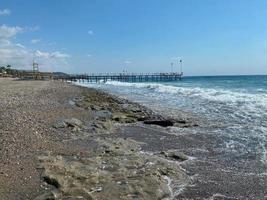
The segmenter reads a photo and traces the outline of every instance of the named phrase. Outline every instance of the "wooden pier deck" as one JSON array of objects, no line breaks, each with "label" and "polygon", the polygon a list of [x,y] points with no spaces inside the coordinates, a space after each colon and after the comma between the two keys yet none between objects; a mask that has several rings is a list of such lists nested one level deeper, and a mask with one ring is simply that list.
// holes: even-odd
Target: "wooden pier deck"
[{"label": "wooden pier deck", "polygon": [[92,74],[88,75],[86,74],[82,75],[78,75],[58,76],[54,77],[54,80],[58,80],[74,82],[104,82],[110,81],[131,82],[164,82],[177,81],[181,80],[183,74],[181,73],[153,73],[141,74],[143,73],[137,74],[130,74],[123,73],[119,74]]}]

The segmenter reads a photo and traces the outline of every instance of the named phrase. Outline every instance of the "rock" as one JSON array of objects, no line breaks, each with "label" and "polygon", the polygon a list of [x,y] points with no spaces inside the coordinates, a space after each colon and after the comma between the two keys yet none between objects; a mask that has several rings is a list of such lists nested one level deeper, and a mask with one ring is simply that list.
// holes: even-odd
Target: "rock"
[{"label": "rock", "polygon": [[[172,198],[173,191],[177,191],[182,186],[189,182],[188,176],[182,171],[176,163],[172,163],[155,155],[140,153],[141,147],[138,142],[130,139],[114,138],[107,138],[101,139],[99,138],[94,141],[98,144],[94,151],[91,152],[89,157],[54,156],[48,155],[39,158],[44,169],[44,173],[47,183],[54,186],[62,199],[78,199],[108,199],[112,200],[123,199],[168,199]],[[166,181],[167,178],[172,181]]]},{"label": "rock", "polygon": [[91,105],[89,106],[91,110],[101,110],[101,107],[96,105]]},{"label": "rock", "polygon": [[36,197],[34,200],[55,200],[56,199],[54,195],[51,191],[44,193]]},{"label": "rock", "polygon": [[43,178],[46,183],[50,185],[52,185],[56,188],[59,188],[60,186],[60,185],[57,179],[53,177],[45,175],[44,174]]},{"label": "rock", "polygon": [[164,154],[165,157],[168,157],[176,160],[183,161],[188,160],[188,158],[184,153],[176,151],[177,150],[171,150],[167,151],[164,151],[160,153]]},{"label": "rock", "polygon": [[76,127],[74,126],[82,127],[83,123],[83,122],[78,119],[74,118],[70,118],[72,119],[68,119],[64,120],[64,123],[66,123],[68,127]]},{"label": "rock", "polygon": [[75,102],[71,100],[70,99],[68,103],[72,106],[75,106]]},{"label": "rock", "polygon": [[73,126],[72,132],[76,132],[77,133],[81,131],[81,128],[77,126],[75,126],[74,128]]},{"label": "rock", "polygon": [[120,123],[133,123],[137,121],[137,119],[131,116],[128,116],[123,113],[116,113],[114,114],[113,115],[112,120],[113,120]]},{"label": "rock", "polygon": [[61,121],[57,123],[52,126],[57,129],[60,128],[66,128],[67,126],[67,124],[65,122]]},{"label": "rock", "polygon": [[175,123],[174,125],[175,127],[184,128],[196,127],[199,126],[198,124],[190,122],[184,122],[184,124],[182,120],[182,123],[180,122]]},{"label": "rock", "polygon": [[144,124],[155,125],[161,126],[164,127],[172,126],[174,125],[173,121],[169,120],[148,120],[144,121]]},{"label": "rock", "polygon": [[181,120],[177,120],[176,122],[182,124],[186,124],[186,120],[179,119]]},{"label": "rock", "polygon": [[113,115],[112,114],[110,111],[106,110],[101,110],[94,113],[94,114],[96,118],[97,119],[103,121],[105,121],[107,119],[111,119]]}]

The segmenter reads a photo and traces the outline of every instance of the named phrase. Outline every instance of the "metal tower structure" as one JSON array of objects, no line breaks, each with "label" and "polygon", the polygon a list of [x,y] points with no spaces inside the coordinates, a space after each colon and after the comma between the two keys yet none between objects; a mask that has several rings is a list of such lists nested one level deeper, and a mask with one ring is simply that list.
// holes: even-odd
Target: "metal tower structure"
[{"label": "metal tower structure", "polygon": [[39,72],[39,67],[38,63],[33,60],[32,66],[33,68],[33,72]]}]

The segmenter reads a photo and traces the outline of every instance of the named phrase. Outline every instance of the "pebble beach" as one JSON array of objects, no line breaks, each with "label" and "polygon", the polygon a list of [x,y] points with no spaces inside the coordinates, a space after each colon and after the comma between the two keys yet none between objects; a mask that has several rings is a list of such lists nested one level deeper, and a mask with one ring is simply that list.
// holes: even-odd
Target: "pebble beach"
[{"label": "pebble beach", "polygon": [[93,89],[84,88],[65,83],[44,81],[22,81],[10,79],[0,79],[1,92],[0,123],[1,129],[0,140],[1,144],[0,181],[0,199],[108,199],[145,199],[167,199],[174,198],[178,190],[191,181],[186,174],[176,163],[185,162],[188,158],[184,153],[171,150],[159,151],[153,154],[143,151],[144,143],[122,135],[125,127],[135,128],[143,125],[160,127],[175,126],[185,126],[187,122],[171,119],[166,119],[137,104],[111,96]]},{"label": "pebble beach", "polygon": [[66,199],[177,199],[266,199],[266,175],[262,173],[255,174],[250,172],[250,168],[240,171],[242,164],[236,165],[235,159],[230,159],[216,149],[213,145],[222,143],[221,139],[211,134],[205,133],[197,134],[191,131],[199,127],[205,128],[205,119],[193,118],[177,111],[175,117],[162,114],[142,105],[97,89],[78,86],[70,83],[55,81],[26,81],[5,78],[0,80],[0,199],[6,200],[29,199],[37,200]]}]

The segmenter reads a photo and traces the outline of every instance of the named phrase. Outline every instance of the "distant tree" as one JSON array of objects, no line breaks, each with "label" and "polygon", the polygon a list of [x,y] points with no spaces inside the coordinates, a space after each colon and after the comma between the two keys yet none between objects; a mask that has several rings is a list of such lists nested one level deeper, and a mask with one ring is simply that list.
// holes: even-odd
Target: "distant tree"
[{"label": "distant tree", "polygon": [[1,68],[0,66],[0,73],[4,73],[6,71],[6,67],[2,66]]},{"label": "distant tree", "polygon": [[12,74],[12,72],[11,65],[7,65],[6,68],[7,75],[8,74]]}]

